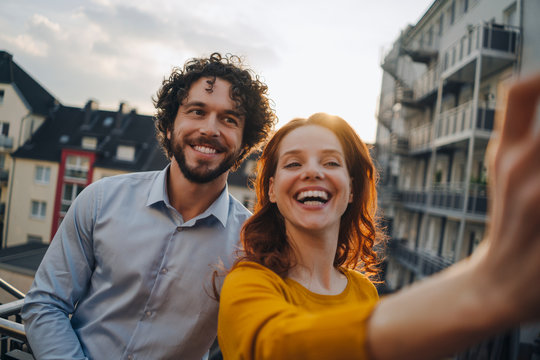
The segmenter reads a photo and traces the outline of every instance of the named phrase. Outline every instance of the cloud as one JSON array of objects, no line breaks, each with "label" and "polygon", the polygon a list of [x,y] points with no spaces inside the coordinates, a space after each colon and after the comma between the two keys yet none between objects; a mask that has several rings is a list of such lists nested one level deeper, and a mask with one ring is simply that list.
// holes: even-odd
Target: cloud
[{"label": "cloud", "polygon": [[21,34],[14,37],[9,36],[5,35],[0,35],[0,40],[6,41],[5,42],[10,45],[13,46],[16,51],[20,51],[28,54],[34,56],[42,58],[48,56],[48,45],[42,41],[36,40],[29,35],[25,34]]}]

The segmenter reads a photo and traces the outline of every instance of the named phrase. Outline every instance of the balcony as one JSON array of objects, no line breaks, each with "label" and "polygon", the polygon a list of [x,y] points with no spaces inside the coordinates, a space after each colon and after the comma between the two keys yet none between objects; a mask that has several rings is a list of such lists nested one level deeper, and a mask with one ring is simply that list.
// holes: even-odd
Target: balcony
[{"label": "balcony", "polygon": [[407,155],[409,150],[408,140],[409,139],[405,137],[396,133],[392,133],[390,136],[390,148],[392,153],[395,154],[403,155]]},{"label": "balcony", "polygon": [[435,36],[431,36],[431,38],[426,40],[422,39],[421,41],[410,44],[401,44],[400,52],[409,56],[414,62],[418,62],[428,64],[433,61],[437,59],[438,55],[439,41],[439,37]]},{"label": "balcony", "polygon": [[488,138],[493,129],[494,121],[494,115],[495,111],[493,109],[477,108],[477,118],[475,126],[473,126],[473,102],[470,101],[459,106],[446,111],[439,115],[439,122],[435,137],[437,144],[441,146],[441,141],[437,141],[444,139],[443,142],[449,141],[461,140],[468,137],[473,128],[484,132]]},{"label": "balcony", "polygon": [[410,153],[418,153],[428,151],[430,150],[432,141],[432,130],[433,126],[432,123],[427,123],[418,127],[411,129],[409,133],[409,137],[408,141]]},{"label": "balcony", "polygon": [[439,63],[437,63],[431,68],[427,69],[415,82],[413,86],[414,99],[417,101],[421,101],[431,95],[435,98],[436,93],[438,89],[439,82],[441,74],[441,67]]},{"label": "balcony", "polygon": [[[435,208],[462,212],[464,208],[465,192],[465,183],[451,183],[449,184],[434,184],[432,194],[430,205]],[[468,202],[466,212],[472,215],[486,215],[487,211],[487,186],[483,184],[470,183],[469,187]]]},{"label": "balcony", "polygon": [[448,267],[453,263],[451,260],[435,255],[423,250],[415,250],[408,247],[403,240],[392,240],[389,246],[390,252],[390,256],[409,269],[422,277],[429,276],[442,270]]},{"label": "balcony", "polygon": [[427,196],[428,194],[426,190],[420,189],[409,189],[400,191],[401,195],[400,197],[402,202],[406,205],[413,208],[423,208],[427,206]]},{"label": "balcony", "polygon": [[510,26],[491,23],[486,23],[474,26],[469,26],[466,32],[462,35],[460,39],[451,45],[444,51],[441,59],[442,67],[442,76],[447,79],[464,82],[472,82],[475,77],[475,64],[474,60],[482,53],[482,72],[481,77],[485,74],[491,74],[509,66],[515,61],[520,38],[519,28]]}]

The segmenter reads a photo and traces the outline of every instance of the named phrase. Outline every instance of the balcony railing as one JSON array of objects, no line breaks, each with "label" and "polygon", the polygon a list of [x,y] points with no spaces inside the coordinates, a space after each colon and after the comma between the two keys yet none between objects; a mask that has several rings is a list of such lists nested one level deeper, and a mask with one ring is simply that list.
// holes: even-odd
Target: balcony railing
[{"label": "balcony railing", "polygon": [[409,136],[409,150],[412,151],[425,149],[429,147],[432,141],[432,123],[427,123],[411,130],[410,129]]},{"label": "balcony railing", "polygon": [[450,68],[468,58],[477,50],[482,49],[492,50],[510,54],[515,54],[518,47],[519,35],[519,28],[514,27],[507,25],[502,25],[491,23],[487,23],[474,26],[469,26],[466,33],[457,41],[447,48],[442,59],[442,70],[445,71]]},{"label": "balcony railing", "polygon": [[411,249],[402,241],[392,239],[390,247],[390,255],[411,270],[416,272],[423,276],[429,276],[450,266],[453,262],[450,260],[430,253],[423,250],[417,250]]},{"label": "balcony railing", "polygon": [[427,191],[418,189],[416,190],[405,190],[401,191],[401,201],[408,204],[424,206],[427,205]]},{"label": "balcony railing", "polygon": [[[473,129],[473,102],[470,101],[452,109],[445,111],[439,115],[439,125],[436,134],[436,138],[442,138],[448,136],[458,135]],[[494,109],[478,108],[477,111],[477,119],[475,128],[479,130],[488,131],[493,130],[494,120]]]},{"label": "balcony railing", "polygon": [[[460,211],[463,211],[465,196],[465,183],[449,183],[447,184],[434,184],[431,200],[431,206],[438,208]],[[487,212],[487,186],[483,184],[470,183],[469,186],[468,202],[466,212],[470,214],[485,215]]]},{"label": "balcony railing", "polygon": [[0,359],[8,359],[29,360],[34,359],[26,337],[26,335],[20,314],[24,300],[24,294],[2,279],[0,279],[0,288],[17,298],[17,300],[4,304],[0,305]]},{"label": "balcony railing", "polygon": [[429,69],[425,72],[414,82],[413,87],[414,99],[417,100],[421,99],[428,94],[433,93],[437,90],[440,78],[441,72],[441,67],[438,61],[435,66]]}]

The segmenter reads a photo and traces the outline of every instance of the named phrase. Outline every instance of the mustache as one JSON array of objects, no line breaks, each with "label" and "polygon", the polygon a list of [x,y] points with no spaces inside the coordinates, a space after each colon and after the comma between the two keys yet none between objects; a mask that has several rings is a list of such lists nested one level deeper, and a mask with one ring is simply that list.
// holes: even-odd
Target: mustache
[{"label": "mustache", "polygon": [[188,143],[192,145],[208,146],[213,148],[217,150],[219,152],[224,152],[228,149],[222,144],[220,140],[214,138],[210,138],[202,136],[198,136],[198,137],[192,139],[188,139]]}]

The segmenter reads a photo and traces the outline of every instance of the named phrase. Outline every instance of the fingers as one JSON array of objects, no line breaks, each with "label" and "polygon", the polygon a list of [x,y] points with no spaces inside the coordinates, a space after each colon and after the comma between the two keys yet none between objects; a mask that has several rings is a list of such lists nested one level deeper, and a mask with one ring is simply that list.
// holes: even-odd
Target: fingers
[{"label": "fingers", "polygon": [[526,137],[530,133],[534,119],[534,115],[540,95],[540,73],[516,84],[509,90],[506,109],[504,119],[503,130],[501,136],[501,142],[506,143],[514,143]]}]

